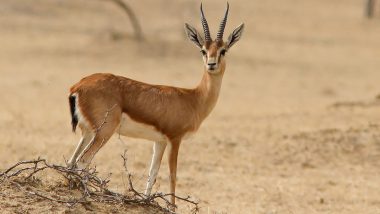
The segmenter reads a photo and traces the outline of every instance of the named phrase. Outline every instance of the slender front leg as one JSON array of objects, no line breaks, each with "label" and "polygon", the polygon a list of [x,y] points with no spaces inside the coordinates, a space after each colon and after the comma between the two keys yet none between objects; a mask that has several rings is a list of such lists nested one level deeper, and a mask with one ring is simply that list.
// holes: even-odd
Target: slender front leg
[{"label": "slender front leg", "polygon": [[150,168],[149,173],[148,181],[146,186],[145,195],[150,195],[152,188],[156,180],[156,177],[158,173],[161,163],[162,157],[164,153],[166,146],[167,143],[165,142],[155,142],[153,148],[153,152],[151,164]]},{"label": "slender front leg", "polygon": [[170,193],[174,195],[171,196],[171,202],[174,206],[175,204],[175,194],[176,180],[177,164],[177,160],[180,143],[180,141],[171,141],[170,147],[168,155],[169,168],[170,172],[169,181],[170,179]]}]

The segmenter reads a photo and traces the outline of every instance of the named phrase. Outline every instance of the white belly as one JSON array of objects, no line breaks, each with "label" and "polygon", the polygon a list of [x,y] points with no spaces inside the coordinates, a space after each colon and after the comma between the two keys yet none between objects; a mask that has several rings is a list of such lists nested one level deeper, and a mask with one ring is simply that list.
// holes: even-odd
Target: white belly
[{"label": "white belly", "polygon": [[166,141],[167,137],[160,132],[155,129],[155,127],[141,123],[135,121],[130,118],[127,114],[123,113],[122,116],[119,128],[118,128],[117,132],[124,136],[128,136],[129,137],[145,139],[157,142],[160,141]]}]

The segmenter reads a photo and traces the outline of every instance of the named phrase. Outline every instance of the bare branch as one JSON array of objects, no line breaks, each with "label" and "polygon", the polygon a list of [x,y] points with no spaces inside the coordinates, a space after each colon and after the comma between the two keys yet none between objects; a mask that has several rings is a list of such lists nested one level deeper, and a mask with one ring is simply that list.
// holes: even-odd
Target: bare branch
[{"label": "bare branch", "polygon": [[144,39],[140,24],[135,14],[131,8],[125,1],[121,0],[108,0],[111,1],[121,8],[128,16],[130,20],[135,33],[135,38],[140,41],[141,41]]},{"label": "bare branch", "polygon": [[[26,194],[45,199],[51,201],[68,205],[70,207],[79,204],[85,205],[93,201],[104,203],[113,203],[136,204],[151,206],[159,209],[167,213],[174,213],[169,209],[175,205],[170,203],[167,197],[173,195],[171,194],[155,193],[151,195],[147,196],[135,189],[132,182],[132,174],[128,171],[126,151],[123,152],[125,153],[121,156],[123,160],[123,165],[128,175],[129,191],[133,196],[129,196],[112,191],[107,188],[107,186],[110,181],[109,176],[105,179],[98,177],[98,173],[95,168],[86,169],[75,169],[64,166],[50,164],[44,159],[39,158],[35,160],[25,161],[21,161],[15,164],[0,174],[0,178],[1,182],[8,181]],[[22,183],[33,178],[46,169],[52,170],[66,179],[68,184],[68,188],[71,189],[75,188],[81,191],[81,197],[58,197],[49,192],[39,191],[35,191],[28,188],[22,187],[21,182]],[[198,206],[198,202],[192,201],[190,196],[184,197],[174,196],[178,199],[191,204],[194,206],[192,212],[197,213],[199,209]],[[158,199],[166,203],[166,208],[160,206]]]}]

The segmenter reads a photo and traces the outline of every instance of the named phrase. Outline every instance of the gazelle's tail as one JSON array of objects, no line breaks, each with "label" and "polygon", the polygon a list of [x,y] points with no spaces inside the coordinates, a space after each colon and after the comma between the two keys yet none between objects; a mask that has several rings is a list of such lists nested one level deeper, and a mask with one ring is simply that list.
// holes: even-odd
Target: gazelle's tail
[{"label": "gazelle's tail", "polygon": [[78,118],[75,112],[76,112],[76,96],[72,94],[69,97],[69,101],[71,116],[72,122],[71,120],[72,127],[72,131],[75,132],[76,130],[76,129],[78,122]]}]

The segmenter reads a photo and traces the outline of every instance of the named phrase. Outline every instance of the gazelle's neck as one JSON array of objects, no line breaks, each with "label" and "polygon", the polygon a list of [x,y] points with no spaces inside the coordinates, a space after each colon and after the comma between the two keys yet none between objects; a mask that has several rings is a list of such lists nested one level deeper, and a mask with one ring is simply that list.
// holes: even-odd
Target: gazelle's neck
[{"label": "gazelle's neck", "polygon": [[201,99],[199,103],[201,112],[200,117],[201,115],[202,120],[208,116],[215,106],[218,99],[224,73],[225,69],[225,63],[226,62],[222,61],[219,67],[220,71],[219,72],[215,74],[211,74],[205,70],[204,73],[203,77],[196,89],[201,95]]}]

